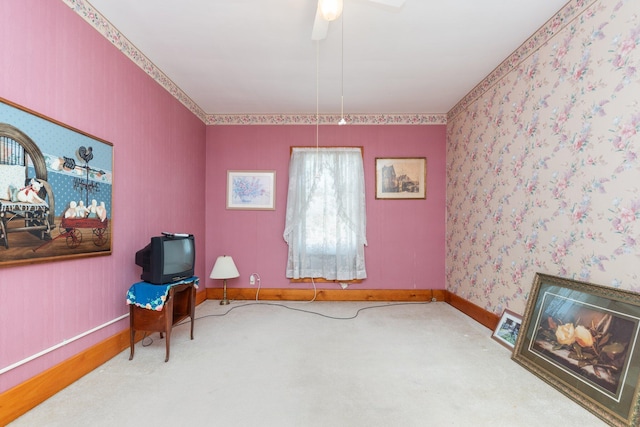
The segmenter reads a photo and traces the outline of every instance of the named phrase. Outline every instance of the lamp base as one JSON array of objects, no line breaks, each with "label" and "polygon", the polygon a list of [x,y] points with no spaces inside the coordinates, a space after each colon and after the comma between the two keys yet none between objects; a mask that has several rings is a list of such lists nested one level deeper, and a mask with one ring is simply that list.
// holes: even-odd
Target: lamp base
[{"label": "lamp base", "polygon": [[227,305],[231,302],[227,299],[227,286],[226,279],[224,279],[223,286],[223,298],[220,302],[220,305]]}]

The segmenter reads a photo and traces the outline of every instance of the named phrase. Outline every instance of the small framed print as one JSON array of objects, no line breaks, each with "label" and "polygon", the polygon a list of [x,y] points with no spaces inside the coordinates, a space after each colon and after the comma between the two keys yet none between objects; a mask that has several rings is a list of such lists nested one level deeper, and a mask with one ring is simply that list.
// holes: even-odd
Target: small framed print
[{"label": "small framed print", "polygon": [[227,176],[227,198],[226,209],[252,210],[275,210],[275,171],[228,171]]},{"label": "small framed print", "polygon": [[510,350],[514,350],[515,345],[522,321],[522,317],[509,310],[504,310],[504,311],[496,328],[491,337]]},{"label": "small framed print", "polygon": [[426,199],[426,192],[427,162],[426,157],[397,157],[393,158],[375,158],[376,166],[376,199]]}]

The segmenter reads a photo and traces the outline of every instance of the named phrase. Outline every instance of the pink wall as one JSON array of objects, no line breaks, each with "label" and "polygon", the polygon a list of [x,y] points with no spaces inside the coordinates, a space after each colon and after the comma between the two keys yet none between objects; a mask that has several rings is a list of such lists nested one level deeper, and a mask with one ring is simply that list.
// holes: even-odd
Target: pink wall
[{"label": "pink wall", "polygon": [[[324,125],[319,128],[320,146],[364,146],[364,162],[367,193],[367,229],[368,245],[365,249],[368,277],[362,284],[353,285],[353,289],[444,289],[445,143],[446,126],[442,125],[422,126],[338,126]],[[315,126],[295,126],[256,125],[252,126],[210,126],[207,130],[207,164],[206,175],[207,189],[206,216],[207,220],[206,269],[210,270],[218,255],[232,255],[241,274],[239,278],[227,281],[229,287],[249,287],[249,274],[256,272],[260,275],[262,288],[310,288],[308,284],[290,284],[285,277],[287,246],[282,237],[287,197],[289,146],[315,146]],[[428,157],[427,200],[375,200],[375,157]],[[225,209],[226,170],[276,170],[276,211],[242,211]],[[207,279],[207,287],[221,287],[220,282]],[[334,284],[324,284],[321,288],[339,288]]]},{"label": "pink wall", "polygon": [[[205,125],[63,3],[59,1],[23,0],[3,0],[0,4],[0,70],[0,97],[113,143],[114,151],[113,252],[111,256],[0,269],[0,370],[127,313],[125,294],[131,283],[139,280],[140,270],[133,262],[134,252],[148,242],[149,236],[165,230],[189,231],[197,236],[199,256],[196,274],[204,277],[204,195]],[[0,393],[127,327],[128,318],[0,375]]]},{"label": "pink wall", "polygon": [[[169,229],[195,233],[199,249],[196,270],[206,286],[220,286],[207,278],[217,254],[232,254],[243,276],[230,282],[230,286],[247,286],[250,272],[259,272],[264,287],[289,287],[284,275],[286,247],[282,237],[286,193],[289,145],[314,145],[315,126],[217,126],[207,127],[61,1],[7,0],[0,2],[0,68],[0,97],[112,143],[114,147],[113,255],[108,256],[0,269],[0,370],[126,314],[125,293],[130,284],[139,280],[140,270],[133,262],[134,252],[147,243],[150,236]],[[444,277],[445,126],[321,126],[321,144],[364,146],[368,204],[368,247],[366,251],[369,277],[359,289],[443,289]],[[374,157],[426,156],[428,160],[428,197],[426,201],[379,201],[374,198]],[[225,210],[225,186],[227,169],[268,169],[277,171],[277,209],[269,212],[231,211]],[[128,327],[126,318],[0,375],[0,393],[10,388]]]}]

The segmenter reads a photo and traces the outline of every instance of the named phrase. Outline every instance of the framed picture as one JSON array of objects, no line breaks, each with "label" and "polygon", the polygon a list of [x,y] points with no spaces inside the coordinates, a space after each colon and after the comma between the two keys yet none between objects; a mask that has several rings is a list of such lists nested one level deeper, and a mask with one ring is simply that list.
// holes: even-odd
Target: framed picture
[{"label": "framed picture", "polygon": [[512,350],[514,349],[521,325],[522,321],[522,317],[515,313],[509,310],[504,310],[496,328],[492,334],[492,338],[504,346]]},{"label": "framed picture", "polygon": [[275,171],[227,171],[227,209],[275,210]]},{"label": "framed picture", "polygon": [[640,346],[638,340],[640,329],[640,294],[538,273],[535,277],[512,358],[524,367],[577,402],[609,424],[615,426],[638,426],[640,421],[639,406]]},{"label": "framed picture", "polygon": [[376,166],[376,199],[426,199],[426,190],[427,162],[425,157],[398,157],[394,158],[375,158]]},{"label": "framed picture", "polygon": [[113,148],[112,144],[15,104],[0,98],[0,267],[74,258],[107,255],[111,254],[113,162]]}]

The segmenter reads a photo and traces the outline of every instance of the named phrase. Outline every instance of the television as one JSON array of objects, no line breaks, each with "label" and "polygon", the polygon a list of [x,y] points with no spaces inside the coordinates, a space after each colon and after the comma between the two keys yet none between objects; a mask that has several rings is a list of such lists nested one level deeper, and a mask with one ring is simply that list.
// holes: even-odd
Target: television
[{"label": "television", "polygon": [[141,280],[155,284],[168,284],[189,278],[194,275],[195,257],[195,245],[194,236],[190,234],[185,234],[163,233],[162,235],[151,237],[149,244],[142,249],[136,252],[135,259],[135,263],[142,268]]}]

